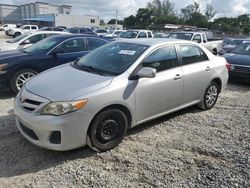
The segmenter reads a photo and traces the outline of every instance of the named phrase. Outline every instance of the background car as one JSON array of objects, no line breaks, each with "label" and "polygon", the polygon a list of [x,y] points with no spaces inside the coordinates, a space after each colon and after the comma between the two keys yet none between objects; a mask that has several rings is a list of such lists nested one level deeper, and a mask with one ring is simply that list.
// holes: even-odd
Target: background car
[{"label": "background car", "polygon": [[241,79],[250,83],[250,41],[248,41],[242,43],[231,51],[231,52],[224,55],[224,56],[229,64],[231,65],[229,75],[231,79],[235,79],[236,78]]},{"label": "background car", "polygon": [[0,43],[0,52],[1,52],[20,49],[24,49],[31,46],[36,43],[48,37],[56,35],[71,34],[66,32],[47,31],[36,31],[38,32],[28,33],[24,34],[10,40],[8,40],[5,42]]},{"label": "background car", "polygon": [[228,53],[230,53],[232,50],[243,42],[246,41],[250,41],[250,39],[231,39],[227,41],[227,44],[224,44],[224,46],[222,48],[223,51],[222,52],[223,54]]},{"label": "background car", "polygon": [[61,27],[43,27],[38,30],[40,31],[65,31],[65,29]]},{"label": "background car", "polygon": [[127,31],[122,33],[120,37],[123,38],[152,38],[153,36],[153,35],[152,31],[148,30],[129,30]]},{"label": "background car", "polygon": [[6,31],[17,27],[16,24],[5,24],[0,27],[0,31]]},{"label": "background car", "polygon": [[111,38],[115,38],[120,37],[120,34],[126,31],[124,30],[113,30],[115,31],[110,31],[109,34],[105,35],[105,37]]},{"label": "background car", "polygon": [[73,61],[79,58],[93,50],[109,42],[108,40],[90,35],[57,35],[43,40],[24,50],[4,52],[0,53],[0,88],[11,88],[16,94],[20,89],[24,83],[34,76],[41,72],[51,68],[57,66]]},{"label": "background car", "polygon": [[94,32],[98,35],[96,36],[106,37],[109,33],[109,31],[105,29],[98,29]]},{"label": "background car", "polygon": [[19,28],[15,28],[11,29],[9,33],[10,35],[11,36],[16,37],[21,35],[27,33],[34,31],[38,31],[39,29],[40,28],[36,25],[24,25]]},{"label": "background car", "polygon": [[95,32],[91,29],[87,27],[72,27],[74,28],[69,28],[64,31],[69,32],[73,34],[88,34],[95,35]]}]

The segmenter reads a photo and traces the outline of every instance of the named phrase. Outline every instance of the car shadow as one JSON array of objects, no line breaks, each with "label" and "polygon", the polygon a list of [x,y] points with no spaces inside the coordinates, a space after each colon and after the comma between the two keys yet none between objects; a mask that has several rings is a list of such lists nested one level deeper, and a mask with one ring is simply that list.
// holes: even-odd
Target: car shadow
[{"label": "car shadow", "polygon": [[[66,161],[70,161],[74,160],[87,158],[98,154],[86,147],[64,152],[60,152],[43,149],[36,146],[27,141],[19,132],[16,126],[14,113],[12,109],[6,116],[0,116],[0,170],[0,178],[12,177],[26,174],[31,173],[35,173],[39,171],[54,167],[64,163]],[[200,111],[197,107],[192,107],[173,114],[165,116],[141,125],[129,130],[127,136],[133,135],[156,126],[177,116],[182,115],[186,113],[199,113]]]},{"label": "car shadow", "polygon": [[8,90],[0,90],[0,100],[12,98],[16,96],[14,93]]}]

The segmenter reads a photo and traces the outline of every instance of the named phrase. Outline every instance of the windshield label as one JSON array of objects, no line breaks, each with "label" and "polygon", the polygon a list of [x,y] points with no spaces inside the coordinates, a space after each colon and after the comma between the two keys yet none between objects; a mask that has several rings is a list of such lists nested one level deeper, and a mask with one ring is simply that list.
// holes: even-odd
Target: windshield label
[{"label": "windshield label", "polygon": [[131,55],[131,56],[135,54],[136,52],[137,51],[126,50],[122,50],[118,53],[124,55]]}]

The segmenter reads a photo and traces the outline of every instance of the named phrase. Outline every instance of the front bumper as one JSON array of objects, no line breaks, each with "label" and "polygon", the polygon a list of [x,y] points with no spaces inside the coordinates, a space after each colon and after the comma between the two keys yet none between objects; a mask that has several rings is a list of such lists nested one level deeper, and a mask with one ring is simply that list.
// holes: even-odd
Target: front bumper
[{"label": "front bumper", "polygon": [[80,111],[73,112],[62,116],[58,116],[40,115],[35,113],[31,113],[23,109],[20,98],[20,93],[15,100],[15,105],[16,123],[19,130],[24,137],[29,141],[34,144],[43,148],[60,151],[64,151],[73,149],[81,147],[87,145],[87,132],[89,125],[91,121],[91,117],[90,115]]},{"label": "front bumper", "polygon": [[7,80],[7,78],[1,77],[1,74],[0,77],[0,87],[1,91],[3,89],[9,89],[10,88],[9,84]]}]

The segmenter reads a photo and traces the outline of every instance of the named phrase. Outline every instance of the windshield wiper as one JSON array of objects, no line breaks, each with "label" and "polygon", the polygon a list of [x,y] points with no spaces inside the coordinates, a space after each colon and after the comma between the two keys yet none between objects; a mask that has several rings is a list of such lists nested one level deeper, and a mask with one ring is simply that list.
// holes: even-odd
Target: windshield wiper
[{"label": "windshield wiper", "polygon": [[79,63],[75,62],[80,66],[80,69],[81,67],[84,71],[85,70],[89,72],[93,72],[96,73],[100,75],[106,75],[101,71],[100,70],[93,68],[95,67],[83,65],[79,65]]}]

